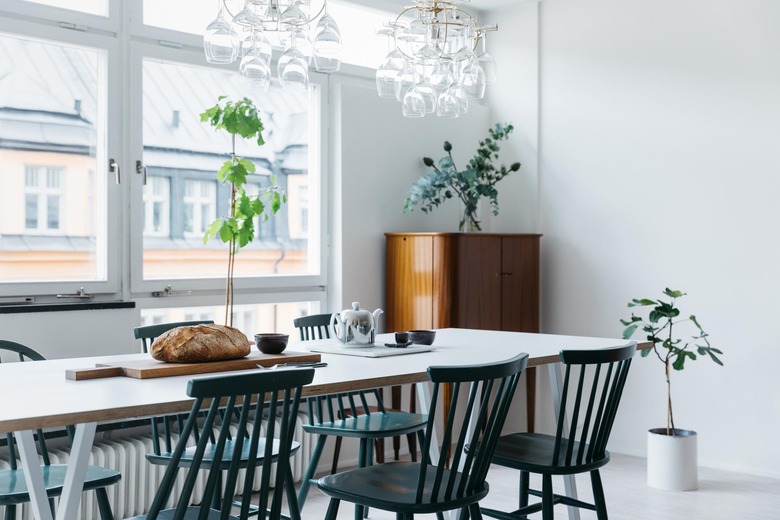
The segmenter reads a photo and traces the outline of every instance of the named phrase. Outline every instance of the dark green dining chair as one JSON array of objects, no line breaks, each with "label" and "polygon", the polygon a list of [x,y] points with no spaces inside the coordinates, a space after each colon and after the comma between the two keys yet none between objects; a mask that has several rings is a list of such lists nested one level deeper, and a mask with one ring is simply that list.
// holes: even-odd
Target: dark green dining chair
[{"label": "dark green dining chair", "polygon": [[[299,332],[301,341],[305,341],[319,339],[329,339],[331,336],[331,314],[317,314],[313,315],[305,316],[294,319],[294,326]],[[333,459],[332,462],[331,473],[337,473],[343,437],[337,436],[335,439]],[[417,461],[417,440],[416,433],[409,433],[406,436],[412,461]],[[374,442],[376,461],[380,463],[384,462],[384,438],[377,438]],[[396,408],[384,407],[387,412],[395,413],[404,411]],[[393,437],[394,449],[396,453],[396,461],[398,458],[398,447],[396,447],[398,437]],[[370,405],[369,409],[372,413],[379,412],[379,407]],[[345,411],[349,414],[349,409]]]},{"label": "dark green dining chair", "polygon": [[[309,424],[304,425],[304,430],[317,436],[317,441],[308,467],[302,481],[298,496],[298,507],[302,509],[307,497],[311,484],[315,482],[314,475],[328,436],[335,437],[337,450],[334,454],[333,469],[334,473],[337,466],[341,439],[346,438],[359,438],[358,466],[362,467],[371,465],[374,457],[373,453],[375,441],[402,435],[421,435],[427,424],[427,415],[385,409],[379,388],[371,390],[350,392],[312,397],[307,400]],[[319,314],[294,319],[294,326],[298,328],[301,341],[330,338],[330,314]],[[357,507],[355,517],[362,518],[366,512]]]},{"label": "dark green dining chair", "polygon": [[[493,464],[520,470],[519,508],[511,513],[483,507],[482,514],[505,520],[526,519],[527,515],[541,511],[543,520],[553,520],[555,504],[561,504],[595,511],[598,520],[607,520],[607,510],[599,469],[609,462],[610,455],[606,448],[616,415],[632,359],[636,351],[636,343],[608,349],[584,350],[562,350],[560,356],[565,372],[555,436],[536,433],[517,433],[500,437],[493,458]],[[589,472],[594,496],[594,504],[553,493],[552,477],[556,475],[573,475]],[[530,489],[530,473],[540,474],[542,478],[542,491]],[[529,505],[529,494],[541,498],[541,502]]]},{"label": "dark green dining chair", "polygon": [[[481,519],[478,502],[488,494],[489,486],[486,479],[493,451],[500,435],[522,370],[527,366],[528,354],[522,354],[505,361],[483,365],[454,367],[438,366],[428,368],[428,376],[433,385],[430,413],[426,429],[421,462],[393,462],[356,469],[321,478],[317,483],[320,490],[331,498],[325,520],[335,520],[341,500],[368,507],[395,512],[397,519],[410,520],[417,514],[435,514],[442,519],[444,511],[463,510],[473,519]],[[444,403],[438,403],[442,385],[450,382],[453,387],[446,424],[437,447],[440,454],[446,453],[446,448],[453,446],[451,464],[447,466],[447,457],[441,455],[436,462],[432,462],[430,452],[434,430],[440,421],[436,412]],[[464,448],[468,442],[479,448],[467,452]]]},{"label": "dark green dining chair", "polygon": [[[290,519],[300,520],[288,460],[298,446],[293,440],[302,387],[312,381],[315,369],[299,369],[265,371],[194,378],[187,383],[187,395],[195,399],[149,511],[136,519],[168,518],[178,520],[247,518],[253,508],[260,508],[262,518],[277,520],[281,518],[283,501],[287,499]],[[219,501],[202,500],[199,505],[190,505],[200,470],[207,471],[204,497],[219,496]],[[186,477],[178,501],[171,509],[165,509],[176,483],[178,473],[186,469]],[[194,446],[188,447],[188,442],[199,431],[214,431],[214,440],[208,435],[200,435]],[[251,489],[258,470],[261,484],[259,493],[255,495]],[[231,434],[231,428],[252,432],[247,436]],[[229,461],[228,465],[212,464],[209,460]],[[237,503],[232,502],[240,486],[241,492]],[[239,507],[236,516],[229,515],[234,506]],[[227,419],[238,413],[237,424]],[[271,417],[279,420],[268,420],[265,426],[261,426],[263,419]],[[240,476],[239,470],[244,470],[244,476]]]},{"label": "dark green dining chair", "polygon": [[[30,497],[23,471],[18,466],[13,434],[6,433],[5,440],[8,451],[8,463],[10,469],[0,470],[0,507],[5,507],[4,520],[16,519],[16,506],[30,502]],[[87,469],[83,491],[95,490],[99,512],[102,520],[112,520],[113,516],[106,488],[119,482],[121,478],[121,473],[113,469],[89,465]],[[39,429],[34,432],[43,466],[44,485],[53,510],[53,498],[62,494],[68,464],[52,464],[43,431]],[[3,362],[2,357],[3,352],[9,353],[15,362],[34,361],[44,361],[44,357],[33,349],[19,343],[7,340],[0,340],[0,363]],[[65,432],[72,439],[73,427],[68,427]],[[49,435],[60,434],[64,432],[48,432]]]},{"label": "dark green dining chair", "polygon": [[137,327],[133,329],[135,339],[140,339],[142,343],[142,353],[148,353],[151,345],[157,337],[170,330],[177,327],[198,325],[205,324],[213,324],[214,320],[195,320],[189,321],[163,323]]}]

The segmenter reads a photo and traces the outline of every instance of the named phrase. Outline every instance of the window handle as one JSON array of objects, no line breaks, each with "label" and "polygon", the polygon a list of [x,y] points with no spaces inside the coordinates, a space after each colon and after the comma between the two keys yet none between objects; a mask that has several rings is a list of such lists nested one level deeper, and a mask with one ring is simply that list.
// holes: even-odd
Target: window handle
[{"label": "window handle", "polygon": [[148,185],[147,184],[147,169],[146,167],[141,160],[137,160],[136,163],[136,174],[142,175],[143,183],[144,186]]},{"label": "window handle", "polygon": [[192,291],[174,291],[171,285],[167,285],[162,291],[155,291],[151,293],[153,297],[163,297],[178,296],[182,296],[191,295]]},{"label": "window handle", "polygon": [[86,292],[84,287],[80,287],[75,293],[71,294],[57,294],[56,297],[59,298],[87,299],[91,299],[94,298],[94,294],[90,294]]},{"label": "window handle", "polygon": [[118,163],[113,159],[109,159],[109,171],[116,174],[116,182],[117,184],[121,184],[121,178],[120,167]]}]

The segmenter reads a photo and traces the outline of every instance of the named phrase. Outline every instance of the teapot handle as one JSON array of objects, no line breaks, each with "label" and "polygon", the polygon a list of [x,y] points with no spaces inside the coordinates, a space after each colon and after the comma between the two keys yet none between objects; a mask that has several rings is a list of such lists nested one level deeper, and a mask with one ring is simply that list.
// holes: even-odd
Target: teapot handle
[{"label": "teapot handle", "polygon": [[331,330],[332,336],[337,339],[340,339],[339,335],[339,331],[337,327],[339,323],[339,313],[332,313],[328,326]]}]

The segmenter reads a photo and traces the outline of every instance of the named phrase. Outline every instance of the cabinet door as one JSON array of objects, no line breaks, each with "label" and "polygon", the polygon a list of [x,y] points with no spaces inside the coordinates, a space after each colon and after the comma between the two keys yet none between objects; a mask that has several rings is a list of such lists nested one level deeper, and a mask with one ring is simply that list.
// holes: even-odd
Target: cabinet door
[{"label": "cabinet door", "polygon": [[413,329],[427,329],[433,326],[433,236],[395,235],[386,237],[386,331],[401,331]]},{"label": "cabinet door", "polygon": [[455,326],[465,328],[495,330],[501,330],[502,325],[501,272],[501,236],[458,235],[456,281],[457,293],[456,297]]},{"label": "cabinet door", "polygon": [[540,327],[539,308],[540,279],[539,272],[539,237],[515,237],[507,236],[502,238],[501,255],[501,330],[524,332],[539,332]]}]

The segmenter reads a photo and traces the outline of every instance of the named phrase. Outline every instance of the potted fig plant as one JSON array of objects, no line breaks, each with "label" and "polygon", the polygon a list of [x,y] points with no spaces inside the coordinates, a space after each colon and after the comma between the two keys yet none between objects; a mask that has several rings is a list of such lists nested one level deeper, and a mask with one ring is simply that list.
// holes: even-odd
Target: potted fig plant
[{"label": "potted fig plant", "polygon": [[507,139],[514,128],[511,124],[496,124],[494,128],[489,129],[489,136],[480,142],[476,153],[464,170],[457,170],[452,155],[452,143],[445,141],[443,147],[447,155],[438,161],[438,165],[429,157],[423,157],[423,163],[432,170],[413,184],[404,205],[404,213],[411,212],[418,203],[424,213],[428,213],[448,199],[457,198],[463,203],[463,211],[459,226],[459,231],[480,231],[481,227],[476,214],[479,200],[483,197],[488,197],[493,215],[498,215],[499,210],[498,199],[498,192],[495,186],[498,182],[511,172],[519,170],[521,165],[517,162],[508,167],[504,165],[497,167],[492,163],[498,159],[499,141]]},{"label": "potted fig plant", "polygon": [[254,163],[248,159],[236,156],[236,137],[255,140],[260,147],[265,144],[262,134],[264,127],[256,107],[250,99],[244,98],[235,102],[227,100],[225,96],[220,96],[216,105],[205,110],[200,116],[202,122],[206,122],[218,131],[223,130],[230,135],[232,145],[229,157],[217,172],[217,177],[220,182],[229,186],[229,214],[218,218],[209,225],[204,235],[204,244],[210,239],[217,237],[224,243],[228,244],[228,261],[226,281],[226,294],[225,325],[232,326],[233,310],[233,285],[235,258],[240,249],[252,242],[255,236],[255,218],[260,216],[260,221],[267,221],[270,215],[276,214],[287,198],[272,176],[271,185],[260,191],[257,195],[249,196],[245,190],[248,176],[256,171]]},{"label": "potted fig plant", "polygon": [[687,294],[680,291],[667,288],[662,292],[670,300],[634,299],[627,306],[631,308],[644,307],[650,308],[646,316],[639,316],[633,313],[629,319],[620,321],[625,327],[623,337],[628,340],[640,327],[653,348],[641,350],[641,357],[653,355],[663,364],[666,382],[667,421],[665,427],[652,429],[648,431],[647,480],[649,486],[660,489],[673,490],[692,490],[698,488],[697,467],[697,432],[690,430],[680,429],[675,426],[672,403],[671,384],[672,370],[680,371],[685,368],[686,362],[708,357],[717,364],[722,366],[721,351],[710,344],[709,335],[704,331],[695,315],[682,316],[676,301]]}]

